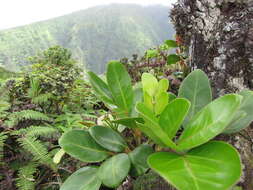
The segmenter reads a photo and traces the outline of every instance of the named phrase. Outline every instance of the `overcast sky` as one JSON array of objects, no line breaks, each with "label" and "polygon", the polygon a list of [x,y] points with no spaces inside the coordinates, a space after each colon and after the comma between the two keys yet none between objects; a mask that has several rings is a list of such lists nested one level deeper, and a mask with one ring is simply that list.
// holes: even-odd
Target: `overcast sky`
[{"label": "overcast sky", "polygon": [[4,29],[14,27],[31,23],[38,21],[44,20],[55,17],[70,13],[76,11],[84,9],[98,5],[114,3],[132,3],[144,5],[160,4],[165,5],[169,5],[177,0],[1,0],[0,13],[0,29]]}]

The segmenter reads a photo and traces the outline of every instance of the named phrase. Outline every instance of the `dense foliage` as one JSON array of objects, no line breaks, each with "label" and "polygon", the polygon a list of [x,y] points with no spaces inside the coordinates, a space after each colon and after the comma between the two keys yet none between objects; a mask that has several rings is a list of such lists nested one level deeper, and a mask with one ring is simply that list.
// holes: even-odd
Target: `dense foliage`
[{"label": "dense foliage", "polygon": [[[43,189],[58,187],[59,179],[67,175],[63,171],[68,169],[63,166],[64,170],[60,170],[53,157],[60,154],[57,141],[61,133],[75,127],[82,128],[94,123],[92,117],[94,114],[93,107],[98,103],[94,96],[89,89],[90,87],[85,81],[80,69],[75,61],[71,58],[71,54],[68,50],[58,46],[55,46],[45,51],[40,55],[31,58],[32,66],[30,71],[12,79],[2,82],[0,92],[0,151],[1,167],[0,165],[1,175],[0,186],[11,190],[15,186],[22,190]],[[54,185],[46,184],[55,181]],[[67,167],[75,167],[75,165]]]},{"label": "dense foliage", "polygon": [[196,190],[200,189],[213,190],[225,190],[234,186],[240,177],[242,168],[239,153],[230,145],[221,141],[211,140],[218,135],[236,133],[245,128],[252,122],[253,108],[253,91],[245,90],[237,94],[230,94],[213,99],[209,80],[204,72],[200,70],[196,70],[190,73],[187,64],[187,57],[178,37],[176,41],[168,40],[163,44],[146,51],[144,56],[138,59],[138,55],[131,60],[112,61],[108,63],[105,76],[100,76],[90,71],[87,76],[82,71],[77,62],[73,59],[70,51],[60,46],[54,46],[35,56],[29,58],[29,66],[27,72],[16,74],[3,70],[4,76],[0,82],[0,186],[6,189],[33,190],[33,189],[52,190],[56,189],[67,190],[79,189],[86,190],[100,190],[108,188],[117,188],[125,182],[129,183],[148,173],[152,169],[179,190]]},{"label": "dense foliage", "polygon": [[[212,101],[212,95],[208,77],[200,70],[195,70],[184,80],[180,87],[178,97],[168,93],[169,83],[167,79],[158,80],[152,75],[146,72],[142,76],[142,88],[132,88],[131,79],[123,65],[118,62],[109,62],[105,82],[93,73],[89,73],[91,83],[98,97],[107,105],[113,118],[110,122],[118,124],[113,126],[95,126],[85,130],[72,130],[67,132],[60,138],[59,143],[63,150],[75,158],[88,163],[101,163],[100,166],[84,167],[72,174],[61,187],[62,190],[81,189],[88,189],[97,190],[103,185],[112,188],[118,187],[128,175],[134,177],[145,173],[149,167],[159,174],[178,190],[197,190],[201,189],[212,190],[225,190],[233,187],[241,176],[241,163],[239,153],[230,145],[221,141],[213,141],[212,139],[222,133],[232,133],[237,132],[247,127],[249,123],[253,121],[252,117],[253,111],[251,104],[253,100],[253,91],[245,90],[238,94],[227,94]],[[132,142],[123,139],[118,128],[122,125],[129,128],[133,135]],[[245,109],[245,103],[252,108]],[[112,175],[107,174],[112,171]]]},{"label": "dense foliage", "polygon": [[27,60],[27,56],[33,56],[38,52],[55,45],[60,45],[71,50],[75,59],[82,65],[98,73],[103,73],[105,69],[106,63],[112,59],[118,59],[122,57],[131,57],[133,52],[141,54],[148,48],[159,44],[167,38],[173,36],[174,32],[172,25],[168,25],[167,18],[168,8],[160,6],[143,7],[136,5],[116,5],[101,6],[85,10],[68,15],[46,21],[41,22],[8,30],[0,31],[0,66],[2,63],[4,67],[10,70],[19,70],[21,66],[29,64]]}]

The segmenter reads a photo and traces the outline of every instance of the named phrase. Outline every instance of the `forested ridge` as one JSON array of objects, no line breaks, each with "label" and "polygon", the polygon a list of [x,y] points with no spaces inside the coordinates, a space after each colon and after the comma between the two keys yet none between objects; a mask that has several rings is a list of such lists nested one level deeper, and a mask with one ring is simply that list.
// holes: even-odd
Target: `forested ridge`
[{"label": "forested ridge", "polygon": [[100,6],[84,10],[50,20],[2,31],[0,31],[0,64],[9,70],[16,71],[20,70],[21,66],[29,64],[26,57],[33,56],[40,51],[44,50],[54,45],[60,45],[73,51],[73,57],[77,59],[80,64],[98,73],[105,72],[105,63],[113,59],[118,59],[122,57],[130,57],[134,53],[141,53],[146,49],[154,46],[173,36],[174,32],[172,25],[168,23],[168,16],[169,8],[164,6],[148,6],[144,7],[139,5],[113,4],[112,5]]}]

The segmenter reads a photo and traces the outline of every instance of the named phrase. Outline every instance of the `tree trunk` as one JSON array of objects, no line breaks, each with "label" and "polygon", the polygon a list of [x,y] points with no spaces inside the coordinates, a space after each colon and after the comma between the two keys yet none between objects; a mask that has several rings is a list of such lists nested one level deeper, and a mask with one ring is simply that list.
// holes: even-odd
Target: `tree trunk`
[{"label": "tree trunk", "polygon": [[[213,88],[213,93],[215,97],[232,92],[237,92],[246,88],[253,89],[253,0],[180,0],[174,7],[171,13],[171,17],[176,29],[178,35],[183,40],[183,44],[187,47],[187,51],[189,58],[189,63],[192,69],[199,68],[205,71],[211,80]],[[240,152],[244,166],[243,175],[239,184],[245,190],[253,190],[253,155],[252,150],[253,128],[249,128],[236,135],[218,137],[225,139],[234,145]]]}]

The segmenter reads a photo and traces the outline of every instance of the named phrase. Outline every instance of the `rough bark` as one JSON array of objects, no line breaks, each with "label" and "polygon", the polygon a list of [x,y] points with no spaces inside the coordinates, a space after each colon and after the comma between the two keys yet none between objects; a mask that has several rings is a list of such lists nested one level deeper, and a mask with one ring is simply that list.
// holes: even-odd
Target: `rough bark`
[{"label": "rough bark", "polygon": [[[211,80],[213,88],[213,92],[216,97],[227,93],[240,91],[245,88],[253,89],[253,0],[179,0],[172,10],[171,17],[176,29],[177,33],[182,39],[185,46],[188,47],[189,64],[193,69],[200,68],[206,72]],[[236,146],[241,155],[244,166],[243,175],[239,184],[245,190],[253,190],[253,156],[252,149],[253,129],[250,127],[239,134],[228,136],[223,136],[218,138],[225,139]]]}]

